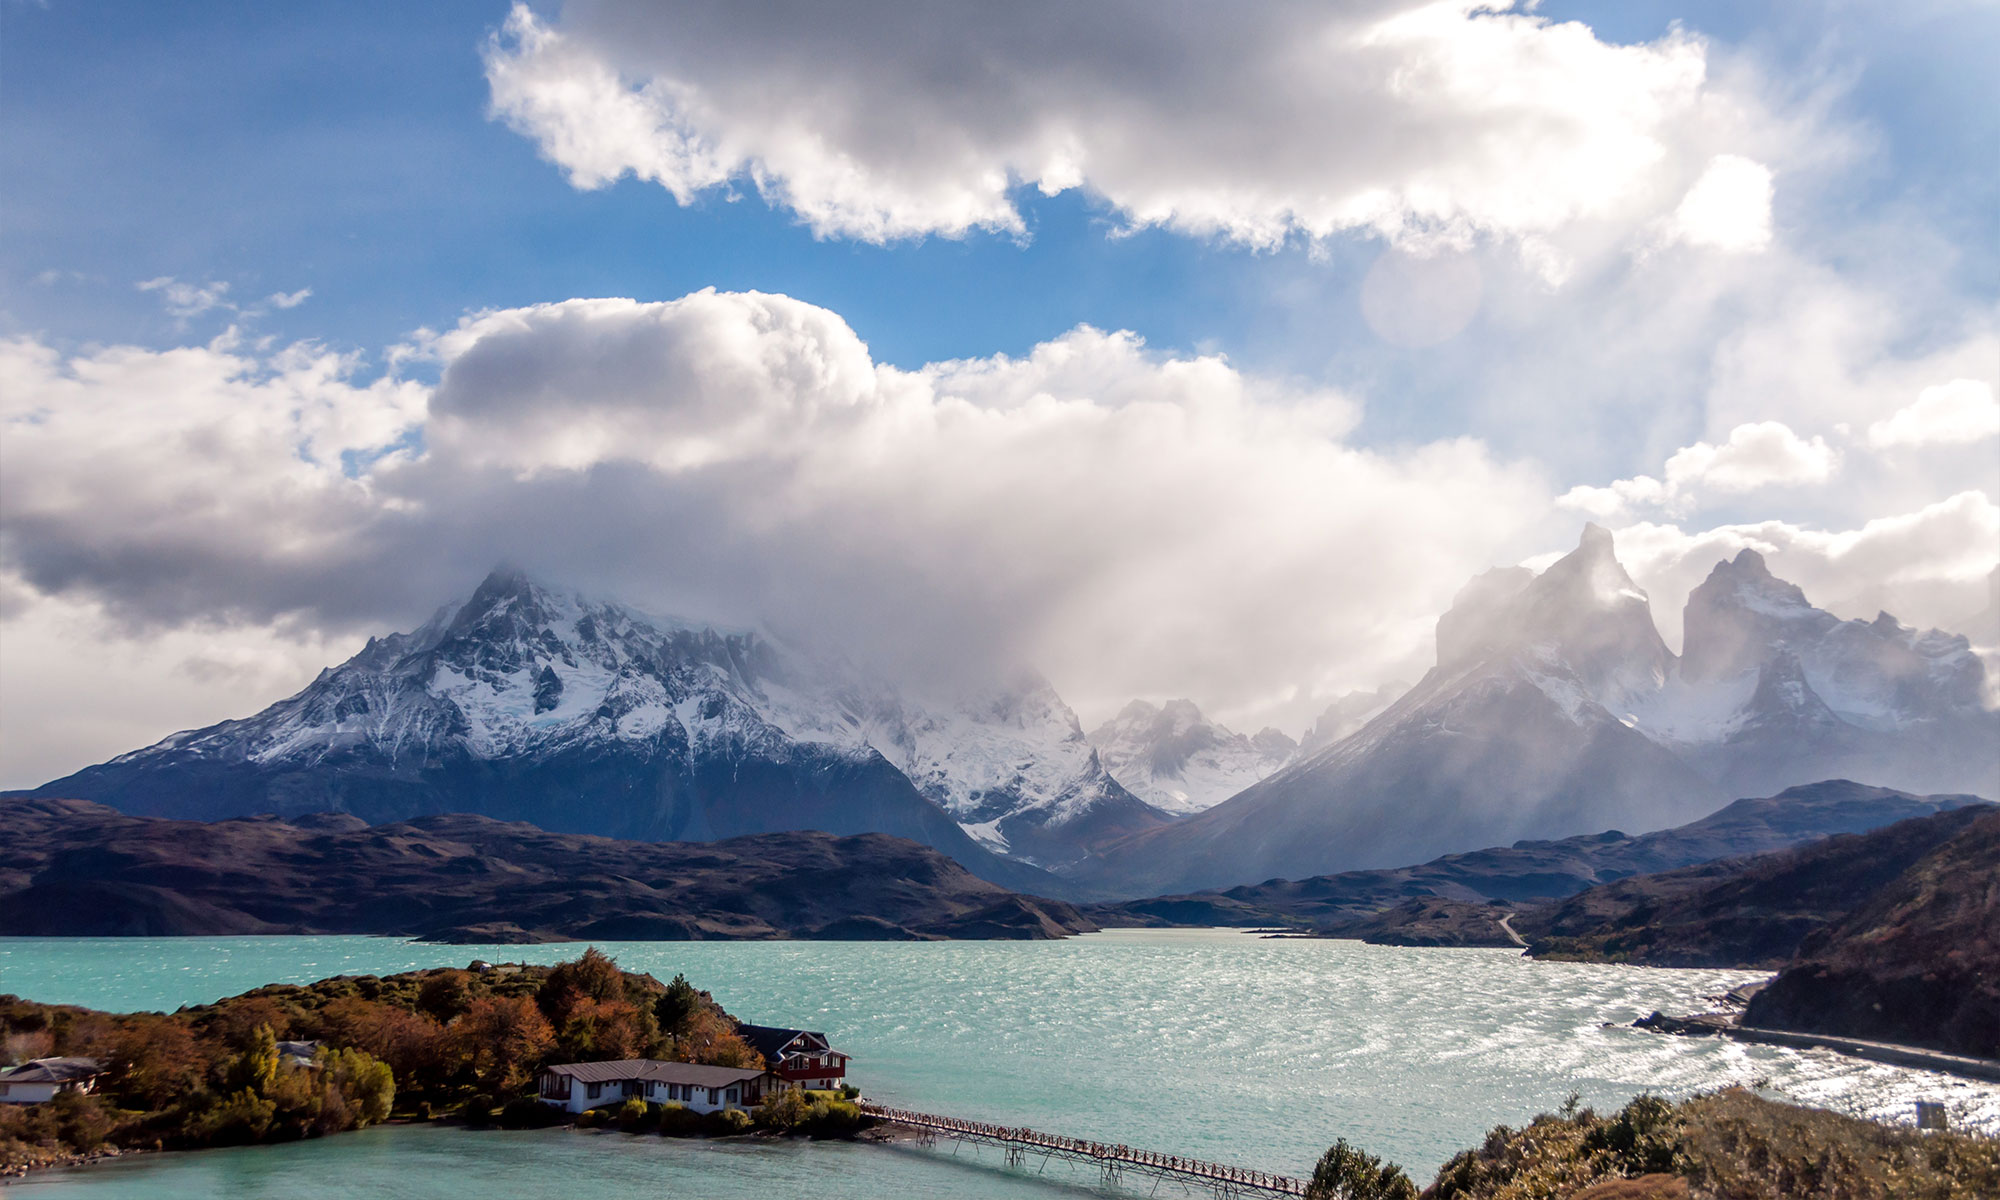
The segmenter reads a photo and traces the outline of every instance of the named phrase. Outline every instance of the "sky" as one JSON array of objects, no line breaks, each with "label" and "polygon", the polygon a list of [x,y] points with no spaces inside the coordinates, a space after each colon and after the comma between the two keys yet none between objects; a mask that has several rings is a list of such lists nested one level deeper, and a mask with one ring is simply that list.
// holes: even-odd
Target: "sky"
[{"label": "sky", "polygon": [[1673,645],[1682,601],[1718,559],[1752,546],[1824,608],[1990,637],[2000,493],[2000,3],[1435,3],[684,3],[0,4],[0,786],[24,786],[290,694],[376,633],[412,627],[500,563],[656,610],[786,631],[935,688],[965,688],[1026,663],[1044,672],[1090,725],[1135,698],[1189,697],[1232,727],[1302,730],[1336,697],[1427,670],[1436,616],[1475,572],[1561,553],[1588,519],[1607,525]]}]

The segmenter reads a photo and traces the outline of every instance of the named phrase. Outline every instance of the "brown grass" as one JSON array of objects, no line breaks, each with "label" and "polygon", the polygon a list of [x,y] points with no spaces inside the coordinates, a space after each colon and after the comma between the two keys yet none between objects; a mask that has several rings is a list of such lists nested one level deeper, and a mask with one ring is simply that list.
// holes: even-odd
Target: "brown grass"
[{"label": "brown grass", "polygon": [[2000,1141],[1972,1135],[1932,1134],[1769,1101],[1738,1088],[1672,1104],[1644,1095],[1608,1118],[1588,1111],[1538,1117],[1526,1129],[1496,1128],[1479,1149],[1463,1153],[1447,1163],[1425,1196],[1439,1200],[1992,1200],[2000,1195]]}]

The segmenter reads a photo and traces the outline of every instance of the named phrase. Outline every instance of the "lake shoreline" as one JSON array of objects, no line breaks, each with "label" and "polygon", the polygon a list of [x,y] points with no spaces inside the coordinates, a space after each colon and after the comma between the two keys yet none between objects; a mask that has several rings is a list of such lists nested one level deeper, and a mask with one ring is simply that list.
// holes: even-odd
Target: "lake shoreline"
[{"label": "lake shoreline", "polygon": [[[1705,1039],[1649,1038],[1628,1025],[1650,1011],[1689,1012],[1761,973],[1532,962],[1482,950],[1381,948],[1351,941],[1246,937],[1236,930],[1113,930],[1057,942],[822,943],[600,943],[624,968],[666,978],[683,971],[745,1017],[824,1031],[854,1057],[849,1076],[878,1103],[1293,1173],[1308,1172],[1329,1130],[1423,1173],[1494,1126],[1558,1104],[1572,1090],[1603,1110],[1650,1089],[1673,1097],[1768,1077],[1779,1094],[1846,1113],[1910,1122],[1915,1099],[1946,1100],[1956,1126],[2000,1132],[2000,1087],[1823,1054]],[[441,947],[382,937],[249,937],[233,939],[0,939],[0,975],[7,990],[95,1007],[165,1011],[255,989],[259,984],[464,967],[473,956],[546,962],[575,957],[576,947]],[[1202,1080],[1214,1103],[1192,1107],[1155,1102],[1170,1080]],[[1421,1089],[1423,1106],[1382,1106],[1384,1089]],[[901,1177],[902,1168],[857,1166],[861,1179]],[[639,1159],[665,1152],[644,1139],[629,1144]],[[1008,1194],[974,1180],[968,1195]],[[613,1150],[616,1139],[573,1144]],[[743,1142],[741,1152],[777,1147]]]}]

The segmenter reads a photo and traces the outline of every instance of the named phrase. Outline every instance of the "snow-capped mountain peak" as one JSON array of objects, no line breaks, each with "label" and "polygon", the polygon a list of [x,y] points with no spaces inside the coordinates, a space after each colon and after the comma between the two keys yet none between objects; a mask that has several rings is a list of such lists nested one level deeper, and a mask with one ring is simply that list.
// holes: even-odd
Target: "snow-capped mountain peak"
[{"label": "snow-capped mountain peak", "polygon": [[1277,729],[1266,729],[1253,736],[1236,733],[1206,719],[1194,702],[1179,698],[1158,706],[1137,699],[1088,735],[1111,775],[1127,788],[1163,811],[1184,814],[1202,811],[1271,774],[1297,753],[1297,743]]},{"label": "snow-capped mountain peak", "polygon": [[1693,819],[1733,796],[1769,795],[1796,784],[1841,777],[1920,792],[1987,792],[2000,780],[2000,714],[1980,703],[1983,672],[1964,637],[1907,628],[1888,616],[1845,622],[1815,607],[1752,551],[1720,565],[1688,601],[1687,665],[1677,661],[1657,632],[1645,594],[1617,561],[1610,534],[1591,525],[1574,551],[1539,574],[1518,567],[1486,572],[1469,583],[1438,622],[1438,664],[1419,683],[1342,740],[1314,749],[1227,800],[1133,844],[1114,846],[1086,866],[1085,877],[1118,891],[1162,893],[1401,864],[1482,846],[1609,828],[1643,831]]},{"label": "snow-capped mountain peak", "polygon": [[1599,525],[1586,524],[1578,547],[1538,575],[1519,566],[1486,572],[1464,587],[1437,625],[1439,671],[1462,672],[1499,659],[1513,659],[1525,671],[1549,684],[1545,689],[1568,710],[1590,701],[1621,714],[1665,685],[1675,661],[1653,622],[1649,600],[1616,559],[1612,536]]},{"label": "snow-capped mountain peak", "polygon": [[966,693],[941,701],[904,701],[874,727],[875,745],[974,836],[993,849],[1043,861],[1081,857],[1081,846],[1058,849],[1052,843],[1058,831],[1108,807],[1125,810],[1129,819],[1141,806],[1104,771],[1076,716],[1044,678],[1025,673],[1006,686]]},{"label": "snow-capped mountain peak", "polygon": [[[350,660],[323,672],[307,689],[249,718],[179,735],[106,764],[127,781],[163,771],[215,775],[207,802],[257,811],[349,806],[382,817],[448,808],[503,812],[590,832],[690,838],[745,831],[754,814],[687,810],[687,798],[739,796],[746,787],[792,795],[826,788],[825,771],[866,776],[866,797],[850,796],[855,812],[802,814],[789,798],[765,815],[782,826],[909,833],[929,826],[908,805],[925,806],[993,851],[1037,862],[1070,862],[1098,842],[1166,821],[1105,773],[1076,718],[1046,681],[1033,675],[940,705],[915,701],[890,684],[837,659],[815,656],[755,628],[731,629],[654,615],[537,581],[518,569],[503,566],[415,631],[375,638]],[[889,825],[870,824],[867,807],[882,804],[883,770],[897,777],[905,795]],[[574,802],[590,808],[625,802],[631,810],[589,820],[543,807]],[[91,786],[116,791],[108,779],[90,779]]]}]

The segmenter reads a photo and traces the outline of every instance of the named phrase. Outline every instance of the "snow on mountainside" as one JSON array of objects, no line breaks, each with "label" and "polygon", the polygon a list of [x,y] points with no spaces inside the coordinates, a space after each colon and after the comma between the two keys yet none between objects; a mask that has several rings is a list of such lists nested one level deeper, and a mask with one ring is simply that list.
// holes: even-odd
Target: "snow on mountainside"
[{"label": "snow on mountainside", "polygon": [[1335,698],[1300,740],[1297,753],[1301,757],[1312,755],[1358,731],[1411,689],[1405,681],[1393,681],[1371,691],[1350,691]]},{"label": "snow on mountainside", "polygon": [[1155,894],[1402,864],[1524,838],[1559,838],[1583,829],[1651,830],[1693,819],[1733,796],[1771,794],[1791,785],[1844,776],[1911,791],[2000,792],[2000,714],[1983,706],[1984,669],[1962,636],[1907,629],[1885,614],[1872,622],[1844,621],[1812,606],[1797,587],[1773,577],[1754,551],[1722,564],[1690,598],[1684,617],[1686,657],[1677,660],[1660,637],[1646,597],[1617,561],[1610,534],[1591,524],[1575,550],[1539,575],[1518,567],[1487,572],[1467,585],[1438,623],[1438,664],[1416,687],[1342,741],[1303,750],[1289,765],[1208,811],[1108,848],[1077,871],[1088,887],[1122,895]]},{"label": "snow on mountainside", "polygon": [[[852,668],[814,658],[762,632],[701,626],[585,599],[502,569],[489,576],[465,604],[443,610],[415,632],[376,639],[300,693],[252,717],[180,734],[37,790],[103,801],[136,813],[210,818],[262,811],[349,810],[377,822],[448,810],[481,812],[563,831],[666,840],[695,840],[793,828],[896,833],[935,845],[977,871],[989,848],[1054,862],[1083,856],[1091,843],[1165,821],[1105,776],[1067,708],[1042,681],[943,711],[930,711]],[[996,881],[1031,886],[1040,877],[1016,873]]]},{"label": "snow on mountainside", "polygon": [[1192,702],[1181,698],[1159,707],[1137,699],[1088,735],[1112,777],[1143,799],[1166,812],[1183,815],[1203,811],[1270,775],[1292,757],[1299,745],[1279,730],[1266,728],[1253,737],[1237,733],[1207,720]]},{"label": "snow on mountainside", "polygon": [[515,572],[497,571],[460,608],[446,608],[416,632],[372,640],[353,660],[323,672],[305,691],[251,718],[187,733],[112,760],[112,765],[138,765],[168,751],[268,767],[303,767],[364,753],[394,762],[412,759],[498,760],[540,756],[592,744],[651,744],[665,736],[692,749],[727,746],[755,752],[792,741],[824,745],[850,757],[866,757],[852,696],[826,703],[832,685],[810,662],[762,634],[693,626],[541,587]]},{"label": "snow on mountainside", "polygon": [[987,848],[1042,865],[1058,865],[1080,859],[1099,843],[1166,823],[1167,816],[1131,793],[1106,771],[1072,711],[1045,680],[1030,673],[1009,686],[940,703],[901,702],[893,721],[875,725],[872,744]]},{"label": "snow on mountainside", "polygon": [[1636,725],[1733,788],[1753,789],[1806,770],[1864,778],[1903,788],[1941,787],[1990,793],[2000,782],[2000,721],[1984,704],[1986,669],[1965,636],[1907,628],[1885,612],[1872,621],[1842,620],[1812,605],[1797,586],[1772,575],[1761,555],[1748,549],[1718,565],[1690,596],[1684,611],[1684,650],[1673,679],[1631,713]]}]

